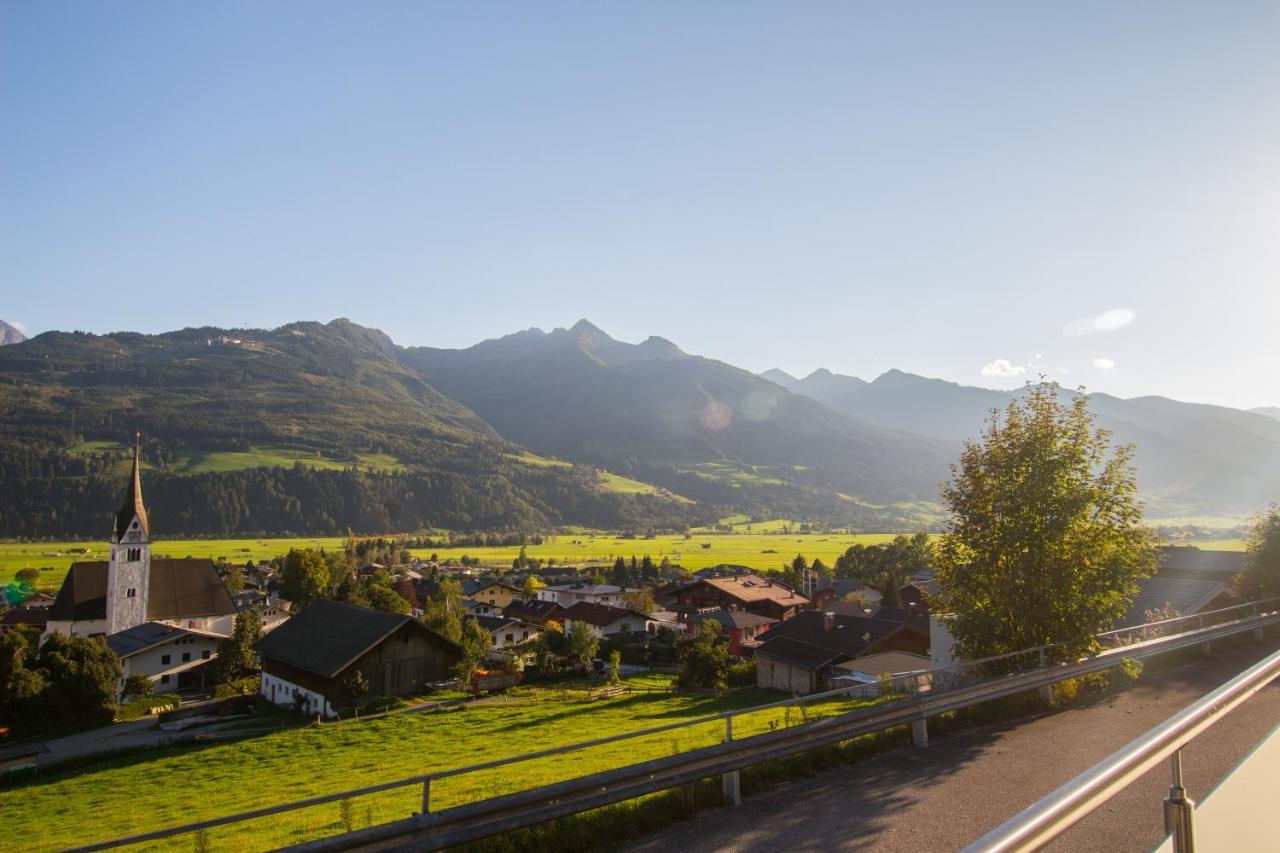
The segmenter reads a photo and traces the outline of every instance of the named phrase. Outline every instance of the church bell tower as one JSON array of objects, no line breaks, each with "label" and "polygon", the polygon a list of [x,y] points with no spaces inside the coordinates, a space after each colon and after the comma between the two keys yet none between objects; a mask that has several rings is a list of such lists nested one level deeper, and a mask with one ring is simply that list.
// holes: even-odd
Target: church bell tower
[{"label": "church bell tower", "polygon": [[122,506],[116,514],[108,564],[106,602],[106,634],[110,635],[146,622],[151,553],[148,518],[143,501],[140,478],[140,434],[135,434],[135,447],[130,485]]}]

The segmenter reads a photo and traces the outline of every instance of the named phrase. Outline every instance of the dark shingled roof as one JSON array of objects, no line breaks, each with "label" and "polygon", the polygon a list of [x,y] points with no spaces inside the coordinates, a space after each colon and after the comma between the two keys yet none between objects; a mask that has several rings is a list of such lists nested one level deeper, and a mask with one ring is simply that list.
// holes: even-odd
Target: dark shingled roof
[{"label": "dark shingled roof", "polygon": [[791,619],[777,624],[761,637],[765,644],[758,651],[766,651],[772,642],[780,638],[795,640],[848,657],[854,657],[896,630],[912,630],[902,623],[866,617],[835,615],[833,628],[824,628],[824,613],[811,610],[801,612]]},{"label": "dark shingled roof", "polygon": [[441,643],[460,651],[459,646],[408,616],[321,599],[310,604],[292,618],[263,637],[255,646],[261,655],[325,678],[332,678],[383,640],[407,624],[429,634]]},{"label": "dark shingled roof", "polygon": [[720,609],[711,612],[695,614],[687,618],[687,622],[691,624],[700,624],[705,621],[717,621],[724,629],[757,625],[773,624],[780,620],[739,610]]},{"label": "dark shingled roof", "polygon": [[819,647],[799,640],[787,637],[777,637],[766,642],[755,650],[757,657],[770,657],[806,669],[814,669],[846,657],[846,654]]},{"label": "dark shingled roof", "polygon": [[[150,620],[176,619],[235,614],[236,608],[210,559],[196,558],[171,559],[154,557],[151,562],[147,615]],[[80,621],[106,618],[107,561],[73,563],[50,611],[50,619]]]},{"label": "dark shingled roof", "polygon": [[565,611],[565,617],[567,621],[576,621],[585,622],[600,627],[605,627],[623,618],[637,618],[641,620],[641,630],[643,630],[643,622],[649,617],[626,608],[622,608],[591,602],[577,602]]},{"label": "dark shingled roof", "polygon": [[212,634],[176,627],[157,622],[148,622],[111,635],[106,638],[107,645],[118,657],[123,658],[133,655],[182,636],[193,635],[220,639],[224,638]]},{"label": "dark shingled roof", "polygon": [[1126,614],[1116,623],[1119,628],[1147,623],[1146,614],[1148,610],[1157,610],[1167,605],[1177,609],[1180,615],[1192,615],[1203,609],[1228,587],[1223,581],[1216,581],[1165,577],[1159,575],[1140,581],[1138,593]]},{"label": "dark shingled roof", "polygon": [[1186,573],[1194,573],[1210,577],[1219,575],[1223,581],[1244,569],[1245,553],[1238,552],[1202,550],[1193,546],[1167,546],[1159,549],[1159,563],[1161,573],[1172,571]]}]

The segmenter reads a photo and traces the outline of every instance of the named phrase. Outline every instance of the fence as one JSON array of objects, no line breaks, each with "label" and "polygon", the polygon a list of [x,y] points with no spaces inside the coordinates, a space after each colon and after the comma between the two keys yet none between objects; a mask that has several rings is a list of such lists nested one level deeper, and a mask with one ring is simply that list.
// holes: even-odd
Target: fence
[{"label": "fence", "polygon": [[[1052,662],[1061,649],[1055,646],[1038,647],[926,671],[901,674],[884,682],[879,698],[870,700],[852,695],[866,686],[861,684],[533,752],[88,845],[76,851],[102,850],[170,838],[336,803],[398,792],[396,807],[413,816],[301,845],[308,850],[374,849],[411,840],[418,849],[438,849],[721,774],[728,802],[737,799],[737,771],[747,766],[905,724],[911,725],[917,744],[927,743],[927,718],[1025,691],[1050,689],[1056,682],[1115,667],[1128,658],[1141,659],[1197,646],[1280,622],[1277,599],[1207,613],[1198,626],[1141,640],[1124,633],[1148,629],[1164,633],[1198,617],[1183,617],[1099,635],[1106,649],[1094,656],[1073,662]],[[537,786],[536,779],[561,776],[583,752],[593,751],[595,763],[616,769]],[[463,777],[490,796],[470,799],[440,788]],[[412,807],[405,796],[416,789]]]}]

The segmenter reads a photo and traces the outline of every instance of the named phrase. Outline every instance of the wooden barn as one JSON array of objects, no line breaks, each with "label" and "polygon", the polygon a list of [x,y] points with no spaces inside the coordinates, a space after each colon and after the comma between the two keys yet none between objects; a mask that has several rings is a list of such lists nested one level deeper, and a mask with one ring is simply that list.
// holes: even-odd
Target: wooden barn
[{"label": "wooden barn", "polygon": [[[320,599],[262,638],[255,647],[262,658],[261,695],[276,705],[299,708],[305,713],[331,717],[354,703],[386,695],[406,695],[421,691],[429,684],[452,678],[452,668],[462,659],[460,646],[423,625],[412,617]],[[359,672],[368,686],[362,696],[353,695],[352,686]]]}]

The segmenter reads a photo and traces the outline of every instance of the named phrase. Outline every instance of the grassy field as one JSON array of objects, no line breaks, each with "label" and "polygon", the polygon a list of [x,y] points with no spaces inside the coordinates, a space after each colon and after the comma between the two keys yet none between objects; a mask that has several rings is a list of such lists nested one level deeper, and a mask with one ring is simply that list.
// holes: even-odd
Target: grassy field
[{"label": "grassy field", "polygon": [[[184,449],[177,452],[172,472],[183,476],[214,472],[219,473],[259,467],[291,467],[297,463],[320,470],[342,470],[352,466],[353,462],[320,457],[315,452],[296,448],[265,446],[254,446],[248,451],[209,451]],[[105,453],[121,454],[122,458],[115,468],[122,477],[129,472],[131,449],[121,444],[107,441],[91,441],[79,444],[67,451],[74,455],[97,455]],[[392,471],[401,467],[399,460],[389,454],[357,454],[355,464],[363,470]],[[144,464],[144,470],[152,470],[152,466]]]},{"label": "grassy field", "polygon": [[[692,503],[689,499],[646,483],[598,469],[600,484],[607,491],[624,494],[663,494],[679,502]],[[527,451],[505,455],[508,459],[536,467],[571,467],[571,463],[561,460],[540,456]]]},{"label": "grassy field", "polygon": [[[655,726],[726,710],[753,707],[779,697],[753,688],[711,696],[666,693],[670,676],[638,676],[628,680],[634,687],[654,690],[594,702],[584,693],[545,688],[518,689],[508,701],[466,705],[457,709],[330,725],[291,728],[204,749],[168,748],[110,760],[85,769],[48,773],[20,787],[0,788],[0,849],[51,850],[333,792],[419,774]],[[718,722],[522,763],[513,768],[459,776],[432,784],[433,810],[720,742],[725,724]],[[209,838],[213,850],[264,850],[342,830],[341,805],[335,803],[212,831]],[[349,808],[355,828],[408,816],[420,808],[421,788],[411,787],[355,799]],[[852,708],[863,702],[842,699],[804,712],[760,711],[734,718],[734,736],[743,737]],[[180,838],[141,849],[174,849],[190,846]]]},{"label": "grassy field", "polygon": [[[757,530],[779,529],[784,522],[776,521],[752,525],[752,532],[725,534],[700,531],[687,540],[675,534],[650,539],[627,539],[605,533],[565,534],[548,538],[543,544],[526,546],[529,557],[556,558],[560,563],[611,562],[618,556],[648,555],[658,562],[665,556],[691,570],[724,563],[742,564],[764,570],[778,569],[798,553],[833,564],[836,557],[855,542],[867,544],[891,540],[894,534],[768,534]],[[106,542],[87,543],[0,543],[0,583],[11,581],[18,570],[30,566],[41,570],[39,588],[56,591],[72,561],[106,558]],[[342,548],[345,540],[340,537],[316,538],[191,540],[159,541],[152,550],[156,556],[221,558],[232,562],[261,561],[285,553],[292,548]],[[508,566],[519,553],[520,546],[501,547],[467,547],[430,549],[442,558],[467,554],[495,566]],[[426,549],[419,549],[419,557],[430,557]]]},{"label": "grassy field", "polygon": [[[650,556],[657,562],[666,556],[690,571],[727,562],[763,570],[779,569],[799,552],[811,561],[820,557],[829,567],[852,543],[871,544],[890,541],[895,534],[780,533],[787,525],[798,526],[785,518],[752,522],[740,515],[721,520],[733,526],[733,534],[697,529],[689,539],[676,535],[663,535],[650,539],[621,537],[615,534],[592,531],[551,536],[541,545],[527,545],[528,556],[544,559],[553,558],[562,563],[612,563],[617,556]],[[344,539],[339,537],[279,539],[227,539],[159,541],[154,548],[155,555],[175,557],[207,557],[239,563],[266,560],[296,548],[342,549]],[[106,543],[0,543],[0,583],[10,582],[18,570],[28,566],[41,570],[39,588],[55,592],[72,561],[106,558]],[[472,547],[420,549],[418,555],[426,559],[433,552],[442,557],[467,555],[480,558],[488,566],[508,566],[519,553],[520,546]],[[1206,550],[1243,550],[1244,542],[1235,538],[1186,542]]]}]

